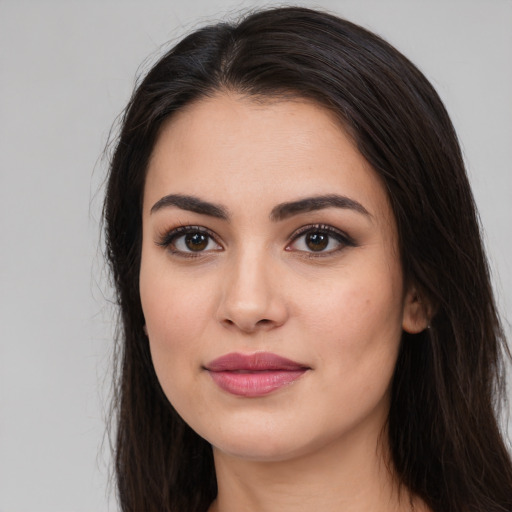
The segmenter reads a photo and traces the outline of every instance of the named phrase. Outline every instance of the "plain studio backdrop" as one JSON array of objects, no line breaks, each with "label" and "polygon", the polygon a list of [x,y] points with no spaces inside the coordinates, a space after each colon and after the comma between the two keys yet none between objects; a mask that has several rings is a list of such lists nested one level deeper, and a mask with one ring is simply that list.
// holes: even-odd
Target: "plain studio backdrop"
[{"label": "plain studio backdrop", "polygon": [[[55,512],[116,511],[115,501],[108,497],[109,465],[108,441],[104,437],[109,388],[114,314],[101,253],[99,220],[106,164],[101,158],[112,123],[127,102],[138,70],[143,73],[162,51],[162,45],[207,22],[227,16],[233,18],[248,8],[268,6],[273,2],[218,0],[84,1],[0,0],[0,231],[1,235],[0,380],[0,512]],[[407,55],[431,80],[445,102],[460,137],[483,224],[499,303],[510,335],[512,300],[512,0],[374,0],[325,0],[301,5],[326,8],[379,33]]]}]

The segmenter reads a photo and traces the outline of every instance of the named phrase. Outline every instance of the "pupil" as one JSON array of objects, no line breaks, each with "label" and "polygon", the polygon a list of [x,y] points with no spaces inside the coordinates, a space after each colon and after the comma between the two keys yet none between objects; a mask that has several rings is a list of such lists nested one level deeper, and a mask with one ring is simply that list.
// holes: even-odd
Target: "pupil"
[{"label": "pupil", "polygon": [[323,250],[327,247],[329,239],[328,235],[321,233],[315,232],[317,233],[312,233],[308,234],[306,239],[306,243],[309,248],[314,251],[319,251]]},{"label": "pupil", "polygon": [[200,251],[205,249],[208,243],[208,237],[201,233],[194,233],[192,234],[187,234],[185,237],[185,242],[188,248],[192,251]]}]

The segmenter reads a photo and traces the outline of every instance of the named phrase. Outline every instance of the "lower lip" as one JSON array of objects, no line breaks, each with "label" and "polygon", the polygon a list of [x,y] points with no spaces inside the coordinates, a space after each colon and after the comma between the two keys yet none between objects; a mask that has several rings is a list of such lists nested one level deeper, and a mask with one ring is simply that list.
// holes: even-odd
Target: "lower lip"
[{"label": "lower lip", "polygon": [[217,372],[209,371],[213,380],[221,389],[234,395],[246,397],[257,397],[269,394],[294,382],[302,376],[307,370],[305,369],[297,370],[277,370],[246,372],[223,371]]}]

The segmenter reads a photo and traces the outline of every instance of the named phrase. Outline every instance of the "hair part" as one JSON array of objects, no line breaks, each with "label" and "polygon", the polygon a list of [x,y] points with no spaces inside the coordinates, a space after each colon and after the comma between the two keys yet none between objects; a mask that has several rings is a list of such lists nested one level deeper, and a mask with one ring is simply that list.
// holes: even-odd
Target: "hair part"
[{"label": "hair part", "polygon": [[104,210],[107,258],[110,263],[120,309],[122,328],[118,348],[116,471],[122,511],[205,511],[217,493],[211,446],[186,425],[163,394],[152,365],[139,294],[143,190],[148,163],[163,122],[194,102],[226,90],[255,99],[305,98],[333,112],[386,187],[397,225],[404,274],[433,313],[430,328],[416,336],[404,333],[392,385],[392,397],[387,429],[393,468],[401,483],[437,512],[460,510],[494,512],[512,510],[512,466],[496,420],[496,408],[504,388],[502,358],[507,349],[494,302],[476,211],[455,131],[439,96],[418,69],[388,43],[363,28],[329,14],[304,8],[289,7],[266,10],[248,15],[235,25],[222,23],[202,28],[186,37],[158,61],[137,88],[126,109],[109,173]]}]

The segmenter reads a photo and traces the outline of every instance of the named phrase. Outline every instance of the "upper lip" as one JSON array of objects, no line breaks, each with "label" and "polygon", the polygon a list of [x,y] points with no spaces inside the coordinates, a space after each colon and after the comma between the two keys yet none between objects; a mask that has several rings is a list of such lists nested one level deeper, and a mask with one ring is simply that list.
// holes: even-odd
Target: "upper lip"
[{"label": "upper lip", "polygon": [[308,366],[269,352],[258,352],[253,354],[230,353],[217,358],[210,362],[204,367],[211,372],[233,371],[275,371],[280,370],[284,371],[303,370],[309,369]]}]

